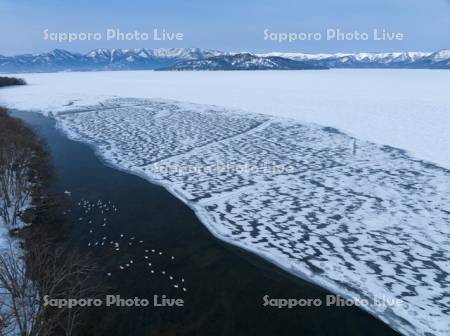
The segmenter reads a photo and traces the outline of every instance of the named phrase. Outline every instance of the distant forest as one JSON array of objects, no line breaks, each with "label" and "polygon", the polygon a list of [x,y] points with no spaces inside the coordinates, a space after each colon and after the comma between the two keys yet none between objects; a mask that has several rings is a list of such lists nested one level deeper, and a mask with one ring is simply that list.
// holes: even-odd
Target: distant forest
[{"label": "distant forest", "polygon": [[7,77],[0,77],[0,87],[16,85],[24,85],[27,83],[22,79]]}]

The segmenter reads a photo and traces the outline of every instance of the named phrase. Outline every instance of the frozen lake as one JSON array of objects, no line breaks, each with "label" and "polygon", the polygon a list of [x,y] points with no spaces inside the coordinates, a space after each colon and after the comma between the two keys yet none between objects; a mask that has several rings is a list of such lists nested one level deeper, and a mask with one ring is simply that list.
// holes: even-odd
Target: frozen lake
[{"label": "frozen lake", "polygon": [[[185,299],[186,306],[178,309],[166,309],[159,307],[140,308],[128,310],[109,307],[99,311],[89,319],[84,334],[124,336],[160,334],[165,331],[182,333],[186,325],[194,324],[198,334],[209,335],[238,335],[255,336],[275,335],[368,336],[399,336],[399,334],[368,314],[356,307],[323,306],[312,309],[282,309],[262,306],[263,296],[269,293],[273,297],[318,298],[324,302],[330,293],[297,278],[289,276],[263,261],[229,245],[222,244],[211,236],[189,208],[161,187],[148,183],[136,176],[105,166],[87,145],[71,141],[55,129],[53,120],[33,113],[14,113],[34,128],[48,143],[56,176],[51,189],[57,192],[71,191],[68,201],[69,238],[81,249],[88,249],[100,260],[105,272],[111,272],[111,277],[107,277],[108,284],[114,293],[126,297],[150,298],[155,294],[164,294]],[[94,206],[86,213],[85,202],[96,205],[99,199],[106,204],[111,203],[118,208],[117,212],[105,210],[105,215],[98,213],[98,207]],[[120,251],[115,251],[115,245],[107,244],[94,245],[105,236],[119,243]],[[121,269],[131,258],[135,261],[132,266]],[[131,237],[136,237],[135,244],[128,246]],[[107,215],[107,226],[100,226]],[[105,318],[114,323],[100,323]],[[164,252],[162,256],[151,250]],[[180,283],[180,277],[184,277],[185,281]],[[172,287],[178,282],[179,288]],[[170,274],[162,274],[163,269]],[[211,311],[216,312],[211,319]],[[181,287],[187,287],[186,293]]]},{"label": "frozen lake", "polygon": [[[108,163],[162,185],[192,208],[211,233],[223,240],[259,255],[291,273],[347,297],[366,298],[371,302],[363,308],[406,335],[446,335],[450,327],[443,317],[448,313],[449,231],[450,173],[438,166],[450,167],[448,151],[450,137],[448,79],[443,71],[348,70],[316,72],[193,72],[185,73],[133,72],[36,74],[24,76],[30,86],[1,91],[0,103],[19,109],[52,112],[60,128],[72,139],[91,144]],[[400,299],[402,303],[389,307],[378,304],[383,298]],[[410,153],[380,144],[406,149]],[[240,169],[248,164],[252,168],[248,171]]]},{"label": "frozen lake", "polygon": [[[54,114],[57,124],[69,138],[94,145],[97,154],[110,164],[161,185],[192,208],[205,226],[218,238],[259,255],[291,273],[346,297],[369,300],[362,307],[406,335],[446,335],[450,327],[444,318],[448,308],[449,241],[450,201],[450,171],[408,156],[404,151],[354,138],[333,128],[255,113],[248,113],[210,105],[152,99],[119,98],[81,107],[68,107]],[[378,303],[386,300],[399,302],[388,306]]]},{"label": "frozen lake", "polygon": [[442,166],[450,167],[450,76],[448,71],[442,70],[332,70],[326,71],[230,72],[155,72],[151,71],[30,74],[19,75],[27,80],[30,85],[26,87],[5,89],[0,92],[0,103],[25,110],[46,110],[58,109],[67,104],[81,105],[94,104],[103,99],[114,97],[163,98],[242,109],[247,111],[292,118],[302,121],[313,122],[342,129],[354,136],[381,144],[386,144],[407,150],[414,156],[437,163]]}]

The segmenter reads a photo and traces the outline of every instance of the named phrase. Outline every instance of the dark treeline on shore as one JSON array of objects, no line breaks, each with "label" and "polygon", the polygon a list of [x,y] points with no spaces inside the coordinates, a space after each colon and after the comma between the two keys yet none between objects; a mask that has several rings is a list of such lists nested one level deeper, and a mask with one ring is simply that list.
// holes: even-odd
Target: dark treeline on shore
[{"label": "dark treeline on shore", "polygon": [[0,87],[10,86],[19,85],[26,85],[26,82],[22,79],[10,77],[0,77]]},{"label": "dark treeline on shore", "polygon": [[45,306],[45,296],[55,299],[98,297],[105,290],[100,280],[99,274],[100,270],[91,256],[82,253],[66,245],[65,221],[61,214],[64,207],[64,196],[50,193],[49,186],[53,177],[49,151],[46,146],[24,122],[9,115],[7,110],[0,107],[0,225],[5,226],[9,234],[7,246],[0,246],[0,335],[42,336],[71,335],[85,335],[86,322],[90,320],[88,311],[84,308],[57,308]]},{"label": "dark treeline on shore", "polygon": [[24,123],[17,119],[10,117],[6,109],[0,108],[0,215],[5,225],[10,229],[16,229],[19,224],[19,218],[25,216],[24,210],[29,207],[29,202],[38,199],[38,195],[42,194],[43,190],[47,185],[51,175],[51,170],[49,162],[49,156],[45,144],[36,137],[32,130],[27,127]]}]

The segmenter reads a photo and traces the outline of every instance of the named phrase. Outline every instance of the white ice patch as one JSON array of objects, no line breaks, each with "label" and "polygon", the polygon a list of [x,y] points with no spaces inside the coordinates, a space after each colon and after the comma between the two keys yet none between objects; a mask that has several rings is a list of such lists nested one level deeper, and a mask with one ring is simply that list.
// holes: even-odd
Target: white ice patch
[{"label": "white ice patch", "polygon": [[351,69],[352,70],[304,71],[170,72],[141,71],[34,74],[17,74],[26,80],[29,85],[0,90],[0,104],[24,110],[54,111],[64,105],[68,108],[95,103],[104,99],[114,97],[162,98],[206,104],[212,104],[280,117],[286,117],[333,127],[344,130],[359,138],[407,150],[415,156],[450,168],[450,78],[448,70],[401,70]]},{"label": "white ice patch", "polygon": [[[404,304],[388,308],[373,304],[364,308],[406,335],[448,335],[450,331],[450,284],[450,171],[410,156],[404,151],[356,139],[335,129],[262,115],[239,112],[211,106],[150,99],[115,99],[93,106],[64,108],[56,117],[58,124],[71,138],[92,144],[101,156],[119,168],[128,170],[163,185],[193,208],[207,227],[220,238],[254,252],[291,272],[347,297],[377,299],[382,298],[401,299]],[[213,167],[219,163],[230,165],[224,171],[206,170],[193,170],[185,174],[159,167]],[[267,162],[288,166],[289,170],[267,171]],[[250,171],[238,172],[231,167],[247,164],[255,168]]]}]

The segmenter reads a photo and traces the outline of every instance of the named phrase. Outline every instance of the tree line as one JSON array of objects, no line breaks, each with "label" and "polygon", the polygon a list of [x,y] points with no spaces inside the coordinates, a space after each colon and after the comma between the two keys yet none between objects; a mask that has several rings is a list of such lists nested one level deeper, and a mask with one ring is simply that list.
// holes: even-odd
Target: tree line
[{"label": "tree line", "polygon": [[0,215],[6,225],[11,229],[15,229],[19,224],[19,218],[31,205],[33,195],[38,195],[49,179],[49,173],[50,169],[49,164],[48,153],[45,146],[23,122],[17,119],[10,117],[5,109],[0,108]]},{"label": "tree line", "polygon": [[11,235],[8,246],[0,246],[0,336],[14,335],[29,336],[77,335],[89,311],[81,308],[60,308],[48,307],[43,304],[45,295],[57,299],[96,297],[105,291],[100,278],[100,270],[91,257],[69,247],[64,242],[64,231],[63,220],[60,215],[63,204],[62,196],[51,194],[48,188],[52,178],[52,170],[49,152],[45,143],[38,138],[33,131],[20,120],[10,116],[5,109],[0,108],[0,225],[6,225]]},{"label": "tree line", "polygon": [[0,77],[0,87],[10,86],[19,85],[24,85],[27,83],[22,79],[10,77]]}]

